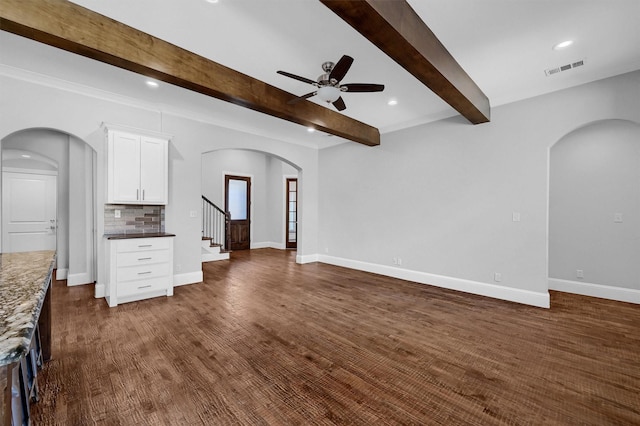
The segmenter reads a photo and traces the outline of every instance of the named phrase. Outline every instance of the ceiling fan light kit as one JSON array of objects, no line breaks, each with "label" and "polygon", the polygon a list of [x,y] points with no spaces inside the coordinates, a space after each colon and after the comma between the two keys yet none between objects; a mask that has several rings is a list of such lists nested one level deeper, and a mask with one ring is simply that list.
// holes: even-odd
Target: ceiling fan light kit
[{"label": "ceiling fan light kit", "polygon": [[335,102],[340,96],[341,91],[337,87],[331,86],[325,86],[319,88],[317,92],[317,96],[324,101],[330,103]]},{"label": "ceiling fan light kit", "polygon": [[339,84],[350,68],[353,62],[353,58],[344,54],[341,59],[336,63],[328,61],[322,64],[323,74],[318,77],[316,81],[283,71],[277,71],[277,73],[299,81],[310,84],[318,88],[316,91],[291,99],[287,104],[294,104],[300,101],[317,95],[320,99],[328,103],[332,103],[339,112],[347,108],[341,96],[341,92],[380,92],[384,90],[384,85],[378,84],[359,83]]}]

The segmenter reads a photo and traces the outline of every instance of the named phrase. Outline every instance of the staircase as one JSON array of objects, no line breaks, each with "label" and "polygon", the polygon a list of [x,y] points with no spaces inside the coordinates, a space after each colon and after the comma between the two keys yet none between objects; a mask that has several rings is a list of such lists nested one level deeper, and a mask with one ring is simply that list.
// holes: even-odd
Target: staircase
[{"label": "staircase", "polygon": [[203,237],[201,250],[202,262],[208,262],[222,260],[228,260],[230,257],[230,252],[223,249],[221,245],[212,242],[211,238]]},{"label": "staircase", "polygon": [[229,241],[229,234],[228,234],[230,215],[218,207],[204,196],[202,196],[202,245],[201,250],[202,262],[208,262],[222,260],[226,260],[230,258]]}]

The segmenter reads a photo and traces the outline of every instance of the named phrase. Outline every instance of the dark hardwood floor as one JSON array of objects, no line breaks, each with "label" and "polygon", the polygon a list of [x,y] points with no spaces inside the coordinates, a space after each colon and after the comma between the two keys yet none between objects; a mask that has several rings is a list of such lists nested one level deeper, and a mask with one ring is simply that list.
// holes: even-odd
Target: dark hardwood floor
[{"label": "dark hardwood floor", "polygon": [[640,306],[555,292],[551,294],[552,308],[547,310],[461,293],[322,264],[296,265],[293,252],[264,249],[233,253],[233,260],[204,264],[205,283],[175,288],[175,295],[108,308],[104,299],[93,299],[93,286],[69,287],[56,281],[53,291],[53,359],[41,373],[41,401],[31,407],[35,425],[433,425],[640,425]]}]

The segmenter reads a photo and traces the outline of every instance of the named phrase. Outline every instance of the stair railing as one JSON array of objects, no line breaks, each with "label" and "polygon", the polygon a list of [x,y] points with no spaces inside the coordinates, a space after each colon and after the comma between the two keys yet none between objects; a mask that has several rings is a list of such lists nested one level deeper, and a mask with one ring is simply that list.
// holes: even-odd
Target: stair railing
[{"label": "stair railing", "polygon": [[217,206],[206,197],[202,195],[202,237],[205,238],[211,239],[212,244],[219,244],[223,249],[228,251],[230,246],[230,236],[229,231],[230,213],[223,210]]}]

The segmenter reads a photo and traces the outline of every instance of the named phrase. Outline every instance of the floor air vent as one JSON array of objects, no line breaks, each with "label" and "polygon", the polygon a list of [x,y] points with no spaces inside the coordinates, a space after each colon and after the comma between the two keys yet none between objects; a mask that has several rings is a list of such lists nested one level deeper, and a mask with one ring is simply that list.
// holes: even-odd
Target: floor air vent
[{"label": "floor air vent", "polygon": [[544,71],[546,76],[549,76],[572,69],[578,67],[583,66],[585,62],[585,60],[584,59],[569,64],[563,65],[559,67],[548,69]]}]

